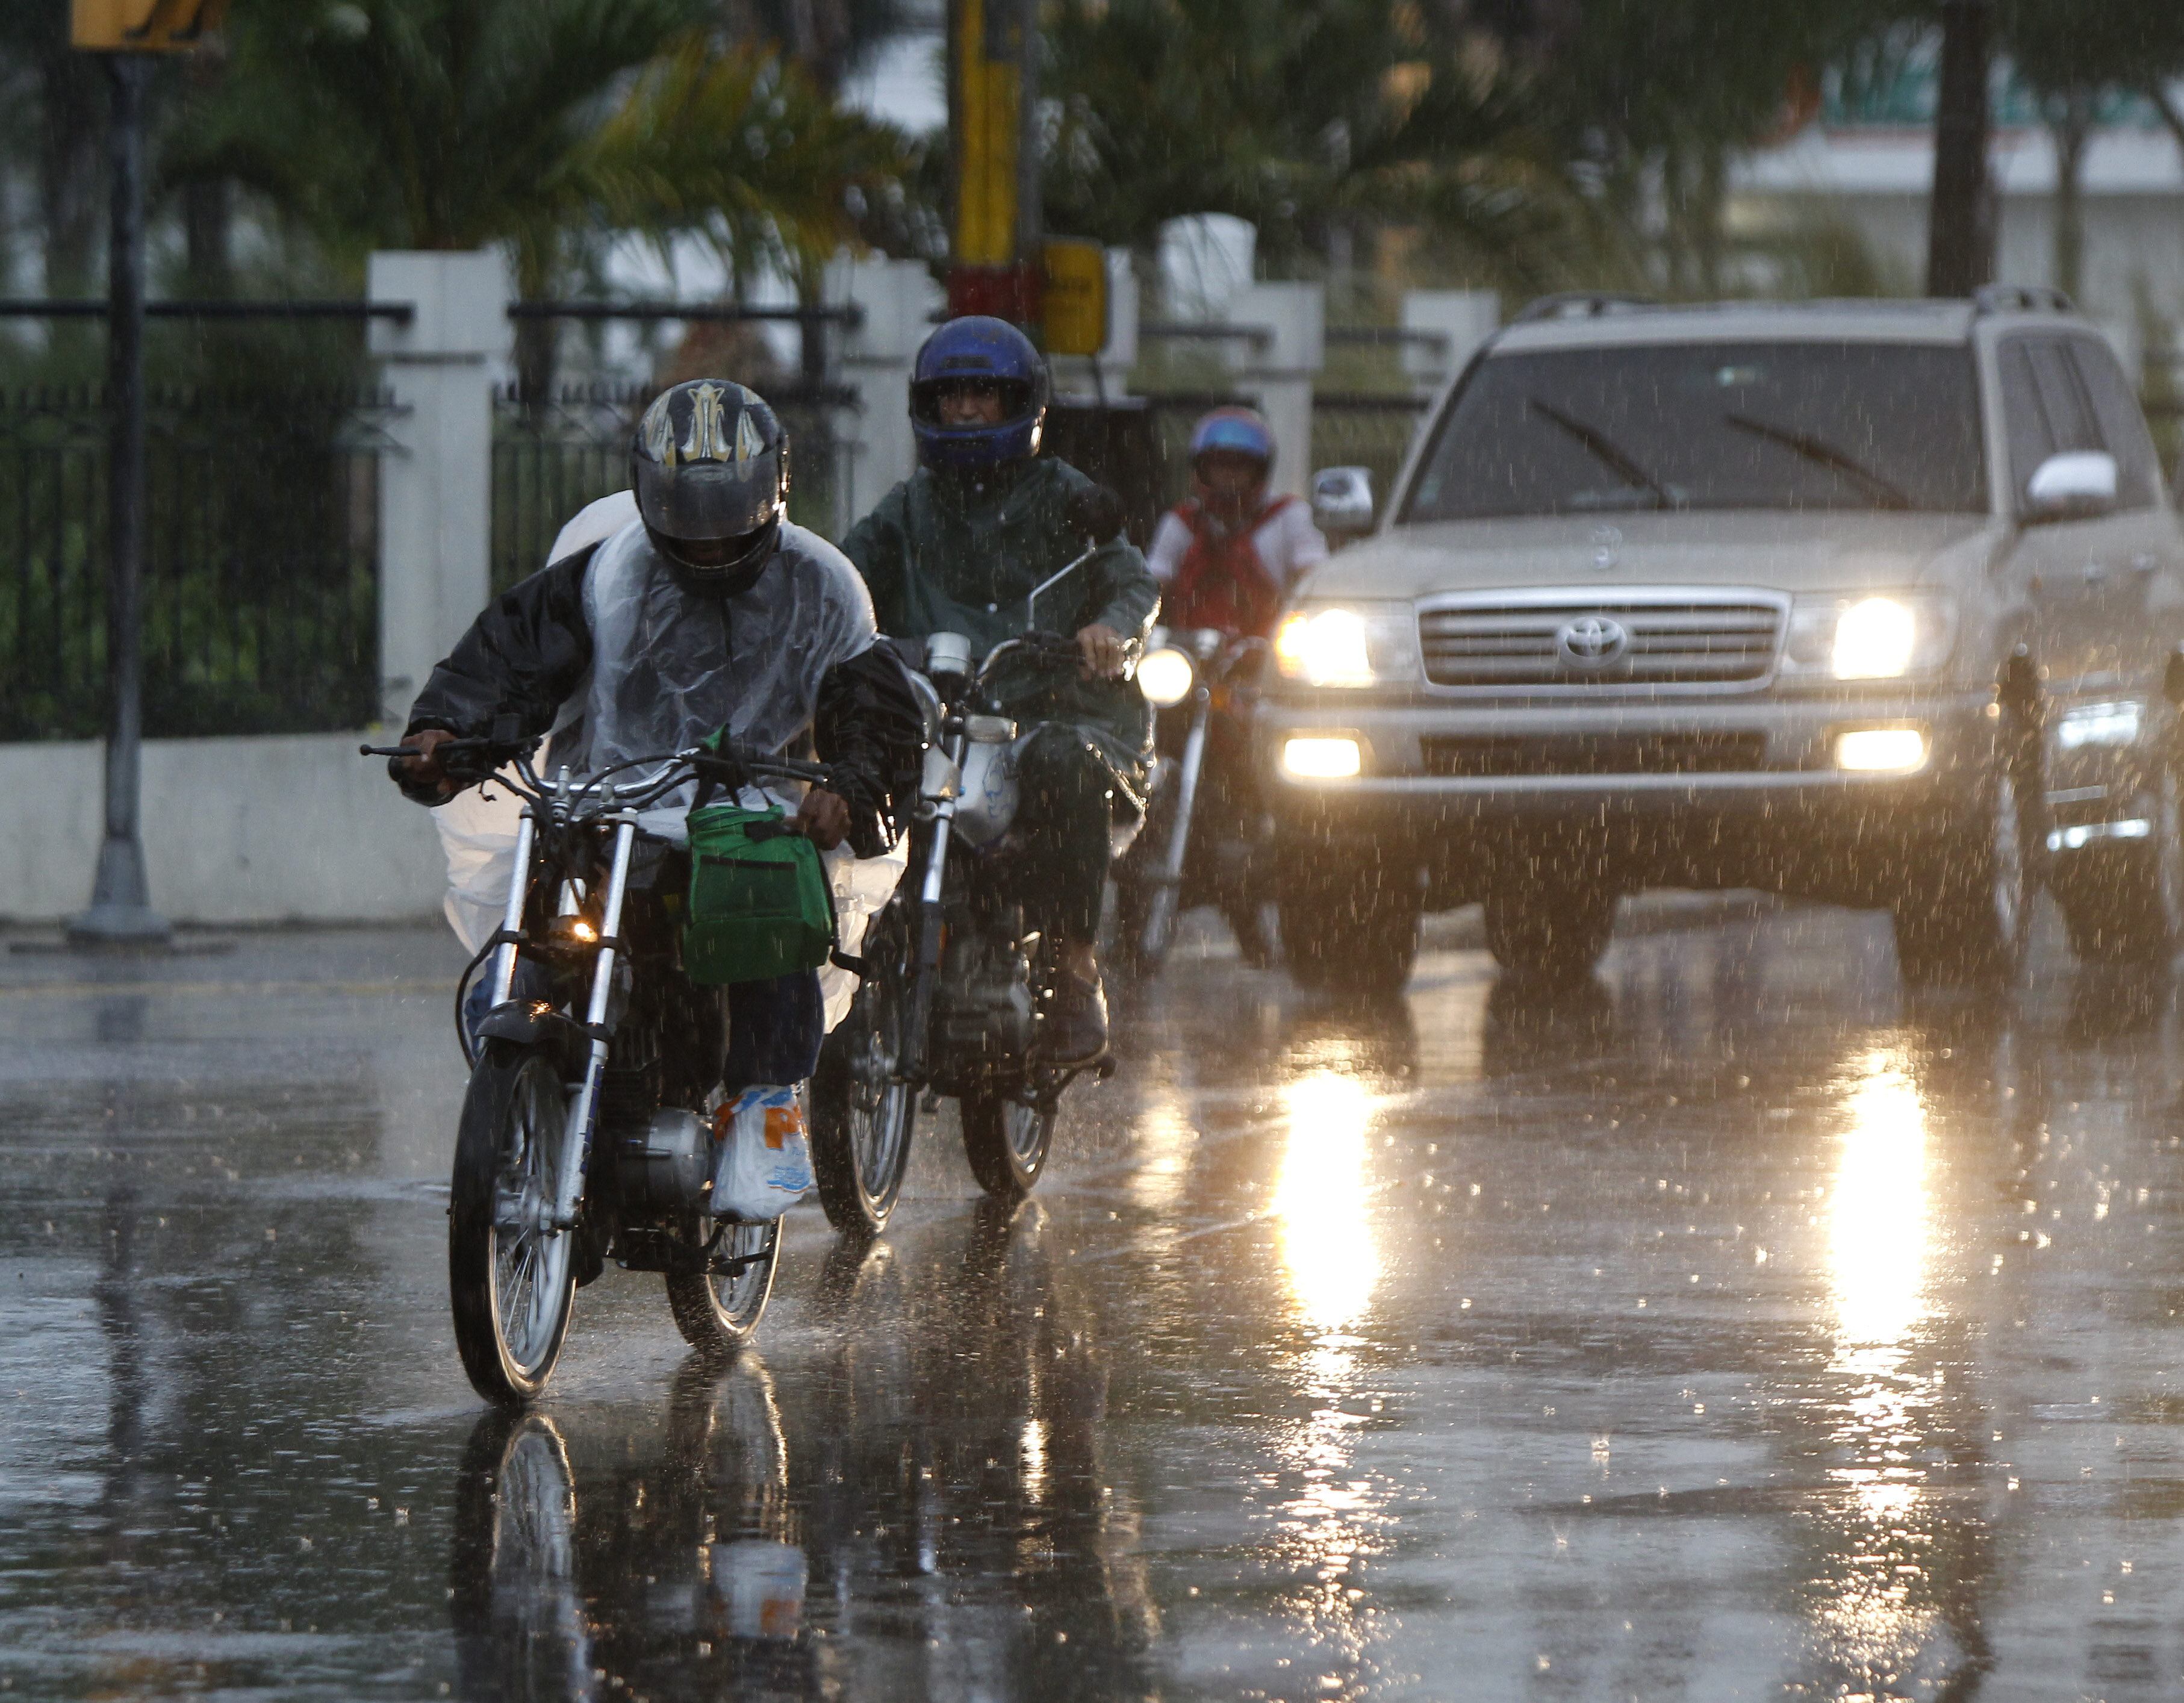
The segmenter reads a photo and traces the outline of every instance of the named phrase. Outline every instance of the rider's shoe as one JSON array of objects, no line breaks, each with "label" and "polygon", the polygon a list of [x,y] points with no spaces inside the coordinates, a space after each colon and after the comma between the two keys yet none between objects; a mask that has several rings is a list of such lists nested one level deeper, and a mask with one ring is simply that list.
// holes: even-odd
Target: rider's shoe
[{"label": "rider's shoe", "polygon": [[1051,1010],[1047,1018],[1039,1050],[1047,1064],[1063,1068],[1079,1066],[1095,1062],[1107,1052],[1109,1019],[1102,982],[1097,976],[1088,981],[1065,969],[1056,977]]}]

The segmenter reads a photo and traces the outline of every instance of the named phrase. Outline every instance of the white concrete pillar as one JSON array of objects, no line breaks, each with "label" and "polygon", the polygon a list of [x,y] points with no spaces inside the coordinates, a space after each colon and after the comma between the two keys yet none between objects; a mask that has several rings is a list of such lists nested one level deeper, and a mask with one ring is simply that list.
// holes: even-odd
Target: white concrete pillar
[{"label": "white concrete pillar", "polygon": [[1228,344],[1239,388],[1251,396],[1269,422],[1278,447],[1272,484],[1279,493],[1308,498],[1311,474],[1313,385],[1323,365],[1325,291],[1318,283],[1257,283],[1240,288],[1228,302],[1227,322],[1262,333],[1256,340]]},{"label": "white concrete pillar", "polygon": [[1500,298],[1494,291],[1412,290],[1404,292],[1401,307],[1401,328],[1438,339],[1435,342],[1406,342],[1401,351],[1404,372],[1421,391],[1431,393],[1456,376],[1501,322]]},{"label": "white concrete pillar", "polygon": [[844,529],[872,509],[893,486],[909,476],[916,465],[916,445],[908,415],[908,381],[916,354],[946,301],[922,261],[851,259],[844,255],[828,264],[824,297],[829,305],[855,305],[864,313],[863,324],[841,338],[840,381],[860,392],[861,409],[845,412],[838,426],[846,451],[842,459],[838,525]]},{"label": "white concrete pillar", "polygon": [[372,320],[370,341],[397,408],[388,431],[395,446],[381,458],[379,470],[380,635],[382,719],[398,727],[432,671],[485,604],[490,588],[493,381],[510,346],[506,273],[498,253],[384,252],[370,257],[368,292],[372,302],[410,305],[410,321]]}]

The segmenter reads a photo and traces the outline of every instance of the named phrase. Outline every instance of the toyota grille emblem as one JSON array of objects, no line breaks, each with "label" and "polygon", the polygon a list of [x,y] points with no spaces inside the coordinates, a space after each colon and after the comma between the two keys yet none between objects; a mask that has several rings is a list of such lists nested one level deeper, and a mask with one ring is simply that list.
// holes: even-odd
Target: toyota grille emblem
[{"label": "toyota grille emblem", "polygon": [[1618,622],[1603,616],[1588,615],[1565,623],[1555,636],[1558,657],[1566,665],[1585,670],[1602,670],[1622,659],[1629,649],[1629,633]]}]

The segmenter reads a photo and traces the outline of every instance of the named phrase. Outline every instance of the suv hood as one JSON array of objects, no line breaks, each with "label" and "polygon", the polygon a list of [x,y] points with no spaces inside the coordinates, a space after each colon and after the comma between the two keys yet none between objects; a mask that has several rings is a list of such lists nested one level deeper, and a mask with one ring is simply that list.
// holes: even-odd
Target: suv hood
[{"label": "suv hood", "polygon": [[1440,522],[1396,526],[1334,555],[1299,591],[1310,598],[1414,598],[1446,592],[1529,586],[1596,587],[1607,594],[1620,586],[1713,585],[1764,587],[1791,593],[1908,588],[1953,580],[1966,554],[1982,565],[1989,552],[1974,542],[1999,543],[2007,525],[1986,515],[1728,512],[1647,513]]}]

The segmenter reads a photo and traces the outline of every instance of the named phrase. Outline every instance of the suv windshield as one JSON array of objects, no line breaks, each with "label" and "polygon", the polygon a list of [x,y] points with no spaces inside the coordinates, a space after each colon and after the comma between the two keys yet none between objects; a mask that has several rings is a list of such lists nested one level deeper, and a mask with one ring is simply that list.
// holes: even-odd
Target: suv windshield
[{"label": "suv windshield", "polygon": [[1969,349],[1906,344],[1758,342],[1622,347],[1493,355],[1479,365],[1443,418],[1403,515],[1411,521],[1649,509],[1983,511],[1988,505],[1975,376]]}]

